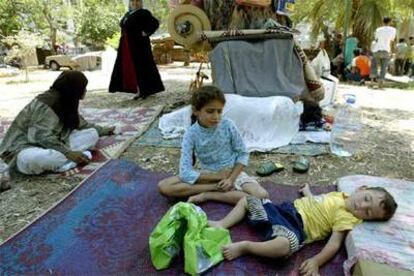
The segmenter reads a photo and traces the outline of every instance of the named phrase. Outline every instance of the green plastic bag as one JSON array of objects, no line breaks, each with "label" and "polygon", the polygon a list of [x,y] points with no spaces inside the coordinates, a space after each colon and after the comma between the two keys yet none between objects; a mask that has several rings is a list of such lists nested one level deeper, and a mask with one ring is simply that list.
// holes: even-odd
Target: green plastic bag
[{"label": "green plastic bag", "polygon": [[154,229],[149,238],[149,243],[152,263],[156,269],[165,269],[169,266],[173,258],[179,255],[182,244],[184,249],[185,268],[185,272],[193,275],[201,273],[223,260],[221,249],[224,245],[231,243],[230,235],[228,229],[215,228],[207,226],[207,217],[204,211],[199,207],[191,203],[180,202],[171,207]]}]

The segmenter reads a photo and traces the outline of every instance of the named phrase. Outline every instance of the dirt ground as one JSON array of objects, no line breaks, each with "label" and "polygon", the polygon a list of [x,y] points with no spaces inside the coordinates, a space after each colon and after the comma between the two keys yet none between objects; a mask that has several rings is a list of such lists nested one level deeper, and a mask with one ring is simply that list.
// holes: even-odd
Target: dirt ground
[{"label": "dirt ground", "polygon": [[[325,185],[334,183],[337,178],[353,174],[362,174],[404,179],[414,181],[414,90],[388,88],[384,90],[373,90],[366,87],[340,84],[338,91],[338,99],[342,94],[355,93],[363,111],[363,129],[360,139],[360,149],[358,154],[349,158],[341,158],[329,154],[310,158],[311,164],[309,172],[305,174],[292,173],[292,162],[298,157],[293,155],[256,153],[252,153],[250,164],[246,171],[253,175],[262,160],[272,160],[280,162],[286,167],[284,171],[261,179],[298,186],[304,183],[310,183],[316,185]],[[64,178],[53,176],[26,176],[13,174],[12,189],[0,194],[0,243],[17,232],[63,198],[81,182],[80,178]],[[95,80],[95,85],[87,95],[83,105],[97,108],[147,106],[165,104],[164,114],[185,104],[189,97],[187,90],[189,82],[193,77],[198,65],[193,63],[190,67],[181,67],[181,63],[159,68],[167,90],[143,100],[132,100],[132,95],[120,93],[110,95],[102,86],[102,81]],[[0,117],[13,116],[40,91],[49,86],[57,74],[52,74],[46,78],[39,78],[42,84],[30,89],[27,84],[21,84],[8,80],[0,79]],[[149,170],[176,173],[179,156],[179,149],[132,146],[120,157],[132,161]],[[87,78],[93,78],[94,74],[89,74]]]}]

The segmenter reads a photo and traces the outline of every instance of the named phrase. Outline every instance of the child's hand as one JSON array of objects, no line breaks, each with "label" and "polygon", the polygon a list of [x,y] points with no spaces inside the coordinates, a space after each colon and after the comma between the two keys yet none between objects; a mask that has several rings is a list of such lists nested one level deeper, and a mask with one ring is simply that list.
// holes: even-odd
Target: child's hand
[{"label": "child's hand", "polygon": [[305,260],[300,266],[299,271],[301,275],[308,276],[319,276],[319,267],[318,262],[313,258],[312,258]]},{"label": "child's hand", "polygon": [[230,169],[224,169],[220,171],[219,170],[219,174],[222,180],[228,179],[230,176],[232,172],[232,170]]},{"label": "child's hand", "polygon": [[103,127],[103,131],[105,134],[106,135],[114,135],[115,133],[115,131],[116,127],[114,126],[110,126],[112,127]]},{"label": "child's hand", "polygon": [[226,192],[232,190],[234,188],[233,181],[231,179],[227,178],[228,179],[224,179],[220,181],[217,185],[218,189],[221,191]]},{"label": "child's hand", "polygon": [[89,163],[90,161],[90,159],[85,155],[82,152],[78,151],[70,151],[66,154],[66,158],[78,164],[79,165],[85,165]]}]

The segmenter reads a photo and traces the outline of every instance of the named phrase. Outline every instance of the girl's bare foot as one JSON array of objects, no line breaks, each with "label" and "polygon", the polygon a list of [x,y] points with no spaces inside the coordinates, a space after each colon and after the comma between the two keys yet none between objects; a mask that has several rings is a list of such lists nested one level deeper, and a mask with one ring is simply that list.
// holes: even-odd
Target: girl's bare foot
[{"label": "girl's bare foot", "polygon": [[222,249],[223,255],[227,260],[232,260],[236,258],[245,254],[246,250],[246,243],[244,242],[235,242],[237,243],[232,243],[223,247]]},{"label": "girl's bare foot", "polygon": [[201,194],[194,195],[189,197],[187,201],[187,202],[192,203],[196,203],[194,204],[201,203],[202,203],[206,201],[207,200],[204,193],[199,193]]}]

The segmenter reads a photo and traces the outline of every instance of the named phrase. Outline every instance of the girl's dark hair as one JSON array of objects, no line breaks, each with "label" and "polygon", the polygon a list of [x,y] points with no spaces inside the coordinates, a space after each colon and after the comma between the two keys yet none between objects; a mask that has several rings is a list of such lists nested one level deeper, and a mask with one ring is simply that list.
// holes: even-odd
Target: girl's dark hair
[{"label": "girl's dark hair", "polygon": [[[193,92],[192,97],[190,101],[192,108],[199,111],[200,110],[206,105],[210,102],[214,100],[217,100],[223,103],[223,105],[225,104],[226,100],[224,94],[220,89],[216,87],[211,85],[206,85],[208,86],[203,86],[199,88],[195,91]],[[191,116],[191,124],[194,124],[197,120],[196,116],[193,113]],[[196,157],[194,151],[192,155],[193,157],[193,166],[195,165],[196,161]]]},{"label": "girl's dark hair", "polygon": [[220,89],[216,87],[211,85],[206,85],[208,86],[203,86],[198,89],[194,91],[192,96],[191,101],[192,108],[196,110],[200,110],[206,105],[210,102],[214,100],[217,100],[225,104],[226,100],[224,94]]}]

